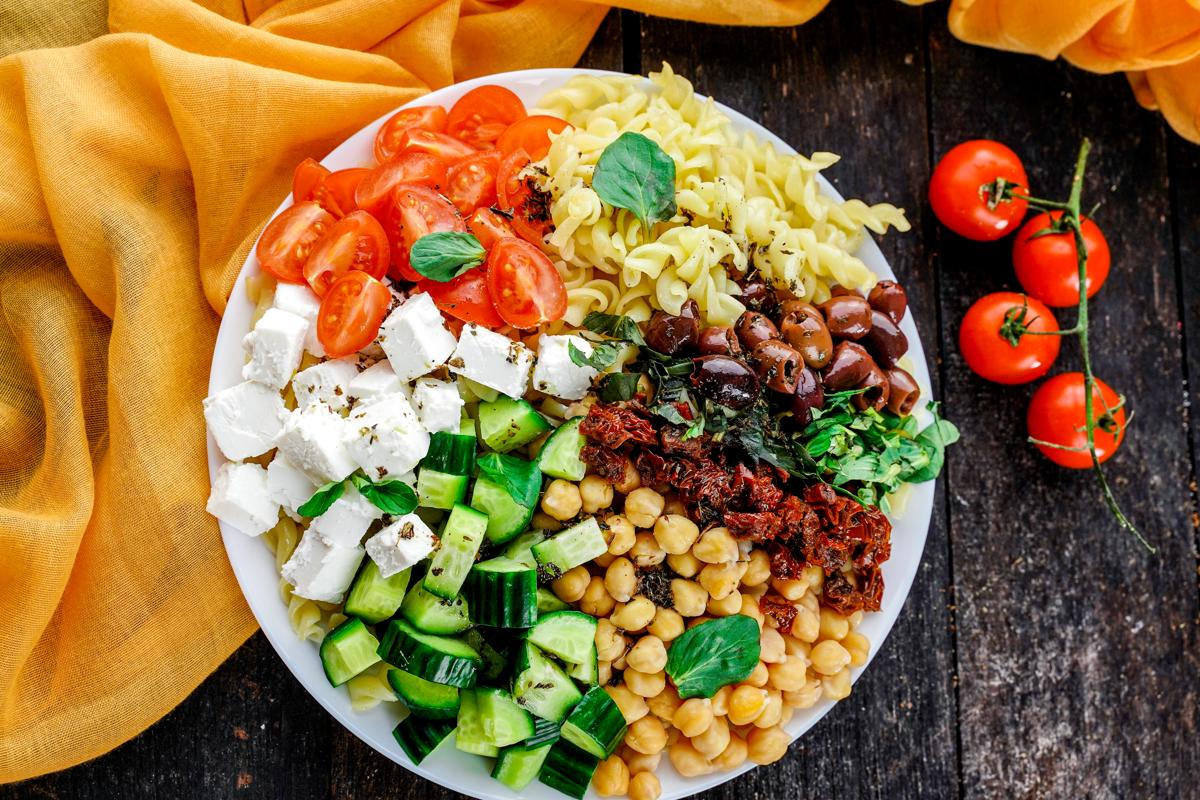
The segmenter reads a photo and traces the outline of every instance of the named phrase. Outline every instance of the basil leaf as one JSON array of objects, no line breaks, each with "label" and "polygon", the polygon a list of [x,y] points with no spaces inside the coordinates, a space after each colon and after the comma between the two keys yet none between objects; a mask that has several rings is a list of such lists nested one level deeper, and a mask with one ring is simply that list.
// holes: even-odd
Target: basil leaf
[{"label": "basil leaf", "polygon": [[325,484],[320,488],[303,504],[296,510],[300,516],[310,518],[319,516],[325,513],[336,500],[344,494],[345,486],[344,482]]},{"label": "basil leaf", "polygon": [[451,231],[429,233],[418,239],[413,245],[410,252],[410,263],[413,269],[423,276],[437,282],[447,282],[459,276],[468,270],[481,264],[487,251],[473,234]]},{"label": "basil leaf", "polygon": [[915,483],[931,480],[937,477],[943,467],[946,447],[958,441],[960,437],[957,427],[950,422],[938,416],[936,408],[930,406],[934,416],[934,421],[917,435],[915,442],[924,447],[929,456],[929,463],[924,467],[906,476],[904,479]]},{"label": "basil leaf", "polygon": [[361,494],[369,501],[386,514],[398,516],[410,513],[417,507],[418,502],[416,494],[412,487],[400,480],[395,480],[378,483],[373,483],[366,481],[360,482],[356,480],[356,485]]},{"label": "basil leaf", "polygon": [[676,167],[673,159],[656,143],[642,134],[627,132],[622,134],[605,148],[596,164],[592,179],[592,187],[602,201],[612,206],[630,210],[647,229],[655,222],[668,220],[676,213],[675,190]]},{"label": "basil leaf", "polygon": [[600,385],[599,392],[599,399],[605,402],[611,402],[624,401],[633,398],[637,391],[638,380],[641,376],[637,373],[620,372],[605,376]]},{"label": "basil leaf", "polygon": [[599,370],[603,370],[613,365],[627,345],[623,342],[605,341],[606,342],[594,342],[591,354],[586,354],[573,342],[568,343],[568,353],[571,360],[576,366],[587,366]]},{"label": "basil leaf", "polygon": [[707,621],[688,630],[673,641],[669,650],[666,672],[676,687],[680,698],[702,697],[711,698],[721,687],[739,682],[747,678],[757,665],[760,653],[758,624],[752,618],[739,614]]},{"label": "basil leaf", "polygon": [[640,346],[645,346],[645,341],[636,322],[627,316],[607,314],[599,312],[591,312],[583,319],[583,327],[592,332],[628,342]]},{"label": "basil leaf", "polygon": [[541,488],[541,473],[536,463],[507,454],[487,453],[477,459],[477,466],[482,474],[505,490],[515,502],[527,508],[535,508]]}]

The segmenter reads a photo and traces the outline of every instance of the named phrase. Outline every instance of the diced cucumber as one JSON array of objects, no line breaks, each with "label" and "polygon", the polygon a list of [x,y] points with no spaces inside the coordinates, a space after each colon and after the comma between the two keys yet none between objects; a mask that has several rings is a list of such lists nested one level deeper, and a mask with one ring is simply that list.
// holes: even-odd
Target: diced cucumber
[{"label": "diced cucumber", "polygon": [[458,433],[462,436],[469,436],[473,438],[477,438],[476,421],[464,412],[460,421],[460,425]]},{"label": "diced cucumber", "polygon": [[489,683],[499,683],[509,667],[509,660],[506,654],[508,647],[503,651],[482,635],[479,629],[473,628],[466,632],[464,638],[480,653],[482,664],[478,673],[480,680]]},{"label": "diced cucumber", "polygon": [[376,624],[394,615],[404,599],[410,579],[410,569],[405,569],[385,579],[381,577],[378,567],[374,561],[368,558],[363,563],[351,586],[344,604],[344,613],[361,619],[368,624]]},{"label": "diced cucumber", "polygon": [[439,597],[427,591],[421,582],[415,585],[406,595],[400,609],[400,614],[414,626],[425,633],[444,635],[459,633],[467,629],[470,625],[467,601],[461,594],[450,600]]},{"label": "diced cucumber", "polygon": [[504,556],[522,564],[536,569],[537,562],[532,553],[532,546],[547,539],[547,534],[543,531],[534,530],[526,532],[510,542],[503,552]]},{"label": "diced cucumber", "polygon": [[430,443],[427,453],[421,462],[421,467],[431,469],[445,474],[470,476],[474,474],[475,458],[477,442],[473,434],[453,433],[441,431],[431,434]]},{"label": "diced cucumber", "polygon": [[579,455],[586,444],[586,438],[578,432],[583,417],[574,417],[563,423],[547,440],[540,451],[538,461],[541,471],[550,476],[573,481],[580,481],[586,473],[586,466]]},{"label": "diced cucumber", "polygon": [[544,566],[552,578],[589,561],[607,552],[607,545],[602,532],[594,517],[590,517],[558,533],[546,540],[532,546],[531,550],[540,565]]},{"label": "diced cucumber", "polygon": [[513,685],[513,694],[519,704],[538,716],[557,722],[565,720],[571,709],[581,699],[582,695],[570,678],[532,643],[527,641],[519,648],[516,666],[517,672]]},{"label": "diced cucumber", "polygon": [[533,747],[521,744],[508,747],[502,749],[494,765],[491,776],[511,789],[518,792],[526,787],[536,779],[551,748],[550,743]]},{"label": "diced cucumber", "polygon": [[559,723],[536,716],[533,716],[534,732],[523,744],[527,747],[534,747],[546,744],[551,744],[559,739],[561,735]]},{"label": "diced cucumber", "polygon": [[597,620],[592,616],[575,610],[564,610],[546,614],[540,617],[528,635],[528,639],[544,651],[572,664],[584,663],[595,643]]},{"label": "diced cucumber", "polygon": [[594,641],[589,653],[585,658],[582,663],[576,664],[571,664],[568,673],[572,678],[581,683],[588,685],[597,685],[599,676],[597,652]]},{"label": "diced cucumber", "polygon": [[449,474],[426,467],[421,467],[418,473],[416,489],[419,504],[425,507],[449,510],[466,499],[470,479],[466,476]]},{"label": "diced cucumber", "polygon": [[384,637],[378,648],[378,656],[388,663],[428,681],[459,687],[469,687],[474,685],[481,660],[478,652],[462,639],[423,633],[403,619],[393,619],[387,625]]},{"label": "diced cucumber", "polygon": [[475,690],[476,699],[485,737],[490,743],[498,747],[505,747],[525,740],[534,734],[535,728],[532,715],[525,709],[516,704],[511,695],[506,690],[495,688],[480,688]]},{"label": "diced cucumber", "polygon": [[478,413],[480,435],[485,445],[496,452],[505,453],[531,441],[551,429],[549,423],[526,400],[499,397],[493,401],[480,403]]},{"label": "diced cucumber", "polygon": [[480,476],[475,482],[471,497],[471,506],[489,516],[485,534],[488,540],[494,544],[502,544],[509,541],[526,529],[534,513],[534,508],[524,506],[516,502],[504,488],[484,476]]},{"label": "diced cucumber", "polygon": [[557,597],[549,588],[543,587],[538,587],[536,597],[538,616],[570,608],[569,604]]},{"label": "diced cucumber", "polygon": [[596,757],[580,749],[564,739],[560,739],[551,748],[539,773],[539,780],[546,785],[571,797],[581,800],[586,793],[599,762]]},{"label": "diced cucumber", "polygon": [[451,721],[431,721],[411,715],[400,722],[393,731],[393,735],[402,749],[414,764],[419,764],[455,731],[455,723]]},{"label": "diced cucumber", "polygon": [[460,692],[460,706],[457,717],[456,747],[463,751],[485,756],[497,756],[500,749],[489,742],[484,731],[482,716],[480,712],[477,691],[469,689]]},{"label": "diced cucumber", "polygon": [[378,641],[360,618],[351,617],[328,633],[322,642],[319,650],[320,658],[326,675],[332,686],[339,686],[378,662],[381,658],[377,651],[380,645]]},{"label": "diced cucumber", "polygon": [[457,596],[473,564],[483,540],[487,524],[487,516],[464,505],[459,504],[454,506],[442,529],[439,545],[432,555],[428,572],[423,581],[426,590],[445,599],[452,599]]},{"label": "diced cucumber", "polygon": [[456,718],[460,702],[460,693],[457,687],[434,683],[399,669],[389,669],[387,675],[389,683],[403,704],[416,716],[432,720],[452,720]]},{"label": "diced cucumber", "polygon": [[462,589],[471,612],[471,620],[477,624],[503,628],[528,628],[537,621],[537,602],[536,597],[537,571],[503,556],[474,564]]},{"label": "diced cucumber", "polygon": [[568,717],[561,730],[562,737],[599,759],[604,759],[610,756],[623,740],[627,726],[622,712],[606,691],[596,685],[587,692]]}]

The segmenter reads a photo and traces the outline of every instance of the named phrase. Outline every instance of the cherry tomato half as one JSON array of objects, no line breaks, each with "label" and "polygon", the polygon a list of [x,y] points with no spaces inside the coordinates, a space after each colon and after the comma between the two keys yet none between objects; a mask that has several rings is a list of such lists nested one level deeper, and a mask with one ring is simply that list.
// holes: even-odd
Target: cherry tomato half
[{"label": "cherry tomato half", "polygon": [[467,92],[454,105],[447,116],[446,133],[478,148],[490,147],[510,125],[526,117],[527,112],[520,98],[510,90],[496,85],[484,85]]},{"label": "cherry tomato half", "polygon": [[496,242],[491,249],[486,263],[488,288],[499,315],[509,324],[518,328],[533,328],[542,323],[560,319],[566,310],[567,296],[564,282],[553,262],[536,246],[519,238],[505,238]]},{"label": "cherry tomato half", "polygon": [[516,234],[507,218],[490,208],[478,208],[467,221],[468,229],[480,242],[484,248],[490,250],[497,240],[507,237],[515,237]]},{"label": "cherry tomato half", "polygon": [[[1079,371],[1054,375],[1040,386],[1031,400],[1027,416],[1027,426],[1030,437],[1065,447],[1087,448],[1084,377]],[[1102,463],[1110,458],[1120,446],[1124,436],[1126,416],[1121,399],[1110,387],[1098,378],[1094,378],[1093,391],[1093,418],[1096,422],[1094,441],[1098,459]],[[1090,454],[1085,451],[1067,450],[1041,445],[1034,445],[1050,460],[1062,466],[1075,469],[1086,469],[1092,466]]]},{"label": "cherry tomato half", "polygon": [[497,191],[499,208],[512,213],[511,224],[521,238],[539,246],[552,227],[545,201],[531,186],[531,178],[521,176],[521,172],[530,162],[528,154],[521,148],[503,158],[497,176]]},{"label": "cherry tomato half", "polygon": [[470,214],[477,208],[490,206],[496,202],[496,177],[500,162],[500,154],[494,150],[484,150],[476,153],[451,165],[447,172],[447,196],[463,214]]},{"label": "cherry tomato half", "polygon": [[1028,330],[1035,332],[1060,330],[1051,310],[1036,299],[1012,292],[1000,292],[983,296],[969,309],[963,319],[959,334],[960,351],[971,369],[985,379],[1002,384],[1026,383],[1044,375],[1050,368],[1059,353],[1061,337],[1056,335],[1020,335],[1015,346],[1001,333],[1006,324],[1023,323]]},{"label": "cherry tomato half", "polygon": [[391,304],[391,293],[384,284],[367,273],[357,270],[346,273],[333,284],[322,300],[317,318],[317,336],[330,358],[338,358],[357,352],[374,340]]},{"label": "cherry tomato half", "polygon": [[304,265],[304,276],[310,286],[317,295],[323,297],[333,283],[346,273],[353,270],[360,270],[377,279],[382,279],[386,273],[390,258],[390,247],[384,231],[379,222],[367,212],[359,210],[336,222],[318,243]]},{"label": "cherry tomato half", "polygon": [[292,188],[293,200],[295,204],[311,200],[321,201],[317,195],[325,181],[330,174],[329,170],[312,158],[306,158],[297,165],[294,172]]},{"label": "cherry tomato half", "polygon": [[420,129],[408,129],[401,137],[401,152],[417,152],[426,153],[437,158],[446,163],[457,161],[471,155],[477,151],[474,147],[448,135]]},{"label": "cherry tomato half", "polygon": [[465,322],[472,322],[493,329],[503,326],[505,322],[496,310],[488,290],[486,273],[483,268],[474,268],[448,282],[439,282],[423,279],[417,283],[418,290],[428,293],[440,310],[449,315]]},{"label": "cherry tomato half", "polygon": [[414,242],[428,233],[446,231],[466,232],[466,224],[448,200],[427,187],[416,185],[403,184],[396,187],[390,200],[385,220],[385,231],[392,246],[391,263],[391,275],[411,281],[418,281],[423,277],[410,267],[409,254]]},{"label": "cherry tomato half", "polygon": [[336,219],[315,201],[306,201],[287,208],[267,224],[256,246],[256,254],[261,267],[281,281],[296,283],[305,283],[303,267],[315,245],[326,234]]},{"label": "cherry tomato half", "polygon": [[437,190],[446,183],[446,162],[425,153],[410,152],[402,153],[386,163],[371,169],[363,178],[355,193],[357,206],[380,218],[394,188],[400,184],[421,184]]},{"label": "cherry tomato half", "polygon": [[418,128],[441,133],[445,130],[447,115],[445,109],[440,106],[417,106],[402,109],[388,119],[378,132],[373,146],[375,158],[381,165],[393,157],[401,150],[401,138],[406,131],[412,128]]},{"label": "cherry tomato half", "polygon": [[929,200],[938,219],[957,234],[976,241],[989,241],[998,239],[1015,229],[1026,213],[1027,204],[1023,199],[1001,202],[991,209],[981,187],[1001,177],[1025,191],[1028,186],[1028,179],[1022,163],[1013,151],[1001,143],[989,140],[972,140],[957,145],[944,155],[933,171],[929,191]]},{"label": "cherry tomato half", "polygon": [[[1016,276],[1027,293],[1053,307],[1067,307],[1076,305],[1079,300],[1079,281],[1074,234],[1069,230],[1059,233],[1039,234],[1062,216],[1062,211],[1055,211],[1050,214],[1038,214],[1025,223],[1014,239],[1013,260]],[[1099,227],[1090,219],[1085,217],[1080,225],[1087,256],[1086,272],[1087,296],[1092,298],[1107,278],[1111,263],[1111,253],[1107,242]]]},{"label": "cherry tomato half", "polygon": [[551,144],[550,133],[558,134],[570,126],[566,121],[556,117],[545,115],[533,115],[512,124],[497,141],[496,146],[503,154],[507,155],[519,149],[525,150],[532,161],[538,161],[545,157]]},{"label": "cherry tomato half", "polygon": [[355,199],[357,188],[370,170],[362,167],[345,169],[333,172],[325,178],[324,187],[326,194],[337,210],[327,207],[333,214],[343,216],[352,212],[358,207]]}]

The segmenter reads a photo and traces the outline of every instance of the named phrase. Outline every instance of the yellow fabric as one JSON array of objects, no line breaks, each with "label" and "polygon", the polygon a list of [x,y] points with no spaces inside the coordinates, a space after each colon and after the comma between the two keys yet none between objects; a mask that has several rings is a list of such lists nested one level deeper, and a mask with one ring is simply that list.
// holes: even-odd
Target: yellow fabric
[{"label": "yellow fabric", "polygon": [[[255,629],[203,504],[208,490],[201,405],[217,323],[235,276],[264,218],[287,191],[291,167],[306,155],[321,156],[360,125],[431,88],[485,73],[575,62],[606,12],[606,5],[582,0],[110,0],[43,0],[4,0],[0,10],[0,122],[0,497],[0,783],[56,770],[96,756],[136,734],[173,707]],[[1142,102],[1158,105],[1181,134],[1198,139],[1197,1],[979,0],[952,4],[950,25],[963,39],[1052,57],[1060,54],[1091,70],[1127,70]],[[818,13],[827,0],[619,0],[625,8],[715,23],[794,25]]]}]

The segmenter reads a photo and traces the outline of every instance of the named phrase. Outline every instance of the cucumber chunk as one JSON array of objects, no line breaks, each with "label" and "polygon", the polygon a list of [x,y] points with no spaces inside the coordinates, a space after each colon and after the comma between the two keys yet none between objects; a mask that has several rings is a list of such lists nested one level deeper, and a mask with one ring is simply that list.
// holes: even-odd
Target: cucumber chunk
[{"label": "cucumber chunk", "polygon": [[570,608],[569,604],[559,598],[549,589],[545,587],[538,587],[536,595],[537,609],[539,616],[545,614]]},{"label": "cucumber chunk", "polygon": [[582,696],[569,676],[534,645],[526,640],[519,648],[516,665],[517,673],[513,683],[513,695],[518,703],[538,716],[556,722],[562,722]]},{"label": "cucumber chunk", "polygon": [[486,477],[482,476],[475,481],[471,497],[471,507],[487,515],[488,523],[485,533],[487,539],[494,544],[505,544],[526,529],[535,512],[532,506],[527,507],[515,501],[503,487]]},{"label": "cucumber chunk", "polygon": [[400,722],[393,730],[393,735],[401,748],[414,764],[419,764],[455,731],[455,724],[450,721],[431,721],[410,715]]},{"label": "cucumber chunk", "polygon": [[467,476],[457,475],[442,472],[426,467],[421,467],[418,473],[416,489],[419,504],[424,507],[448,510],[453,508],[455,504],[463,502],[466,498],[470,480]]},{"label": "cucumber chunk", "polygon": [[497,557],[477,564],[472,568],[464,585],[463,591],[468,600],[472,621],[477,624],[503,628],[528,628],[537,621],[537,571],[518,562],[502,557]]},{"label": "cucumber chunk", "polygon": [[528,635],[528,640],[545,652],[558,657],[571,664],[583,664],[594,649],[597,624],[596,618],[582,612],[571,610],[564,610],[546,614],[540,617]]},{"label": "cucumber chunk", "polygon": [[539,774],[539,780],[546,785],[578,800],[583,800],[599,762],[595,756],[580,749],[566,740],[561,739],[550,748]]},{"label": "cucumber chunk", "polygon": [[484,637],[478,628],[472,628],[465,633],[464,637],[470,645],[478,651],[482,659],[482,665],[478,673],[480,680],[491,684],[508,682],[500,680],[509,669],[509,659],[507,654],[511,648],[503,646],[500,642],[493,642]]},{"label": "cucumber chunk", "polygon": [[451,720],[456,719],[460,701],[460,690],[455,687],[431,682],[412,674],[399,669],[389,669],[387,675],[388,681],[402,703],[417,717],[430,720]]},{"label": "cucumber chunk", "polygon": [[534,733],[523,742],[524,746],[529,747],[535,747],[546,744],[551,744],[559,739],[561,735],[559,723],[536,716],[534,716]]},{"label": "cucumber chunk", "polygon": [[322,642],[319,651],[321,661],[326,675],[333,686],[339,686],[378,662],[381,658],[377,651],[380,645],[378,641],[360,618],[352,617],[341,624],[328,633]]},{"label": "cucumber chunk", "polygon": [[460,692],[460,706],[457,718],[456,748],[463,751],[485,756],[498,756],[499,748],[489,742],[485,734],[482,717],[479,707],[479,696],[475,690],[467,689]]},{"label": "cucumber chunk", "polygon": [[368,558],[363,563],[350,588],[344,606],[344,614],[358,618],[369,624],[375,624],[393,616],[402,604],[410,579],[410,570],[406,569],[387,578],[382,578],[375,562]]},{"label": "cucumber chunk", "polygon": [[604,689],[594,685],[572,711],[563,725],[561,732],[562,737],[599,759],[607,759],[623,741],[627,727],[624,717],[620,709]]},{"label": "cucumber chunk", "polygon": [[508,747],[502,749],[494,765],[491,776],[511,789],[518,792],[526,787],[536,779],[551,748],[551,744],[545,744],[534,747],[522,744]]},{"label": "cucumber chunk", "polygon": [[432,553],[429,569],[423,581],[426,590],[445,599],[452,599],[457,596],[473,564],[483,540],[487,524],[487,516],[464,505],[459,504],[453,506],[440,535],[439,547]]},{"label": "cucumber chunk", "polygon": [[586,465],[581,458],[581,452],[586,443],[586,438],[578,432],[583,416],[571,418],[562,424],[547,440],[539,453],[538,464],[542,472],[553,477],[574,481],[582,480],[586,472]]},{"label": "cucumber chunk", "polygon": [[525,709],[516,704],[511,695],[503,689],[491,688],[480,688],[475,690],[476,699],[485,737],[490,743],[498,747],[505,747],[525,740],[534,734],[535,728],[532,715]]},{"label": "cucumber chunk", "polygon": [[531,547],[532,553],[550,579],[556,578],[563,573],[575,567],[586,563],[607,552],[607,545],[600,527],[594,517],[590,517]]},{"label": "cucumber chunk", "polygon": [[543,531],[534,530],[522,534],[508,544],[503,552],[504,556],[529,567],[536,569],[537,561],[532,552],[532,546],[547,539],[547,534]]},{"label": "cucumber chunk", "polygon": [[427,591],[422,583],[418,583],[406,595],[400,609],[401,616],[422,632],[441,635],[460,633],[470,627],[469,613],[466,598],[460,594],[452,600],[444,599]]},{"label": "cucumber chunk", "polygon": [[431,435],[429,448],[420,466],[450,475],[471,476],[474,472],[477,441],[473,434],[454,433],[439,431]]},{"label": "cucumber chunk", "polygon": [[585,658],[583,662],[578,664],[571,664],[568,673],[572,678],[581,683],[589,685],[594,685],[598,684],[598,663],[597,652],[594,642],[589,653]]},{"label": "cucumber chunk", "polygon": [[549,423],[526,400],[499,397],[491,402],[481,402],[478,411],[478,417],[480,436],[487,447],[499,453],[505,453],[531,441],[551,429]]},{"label": "cucumber chunk", "polygon": [[404,619],[393,619],[388,623],[383,640],[378,647],[378,656],[388,663],[425,680],[462,688],[473,686],[481,660],[478,652],[462,639],[423,633]]}]

